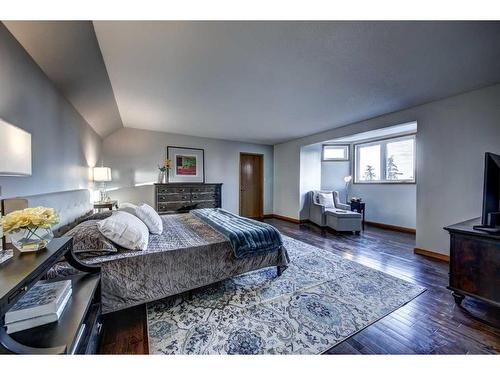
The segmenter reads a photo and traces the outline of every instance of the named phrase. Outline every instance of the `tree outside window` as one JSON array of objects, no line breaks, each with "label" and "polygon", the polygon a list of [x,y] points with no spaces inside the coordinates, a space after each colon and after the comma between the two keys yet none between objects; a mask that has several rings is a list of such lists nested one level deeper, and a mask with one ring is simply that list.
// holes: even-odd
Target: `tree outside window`
[{"label": "tree outside window", "polygon": [[389,139],[384,139],[355,145],[354,159],[355,171],[355,183],[411,183],[415,182],[415,135],[408,135]]}]

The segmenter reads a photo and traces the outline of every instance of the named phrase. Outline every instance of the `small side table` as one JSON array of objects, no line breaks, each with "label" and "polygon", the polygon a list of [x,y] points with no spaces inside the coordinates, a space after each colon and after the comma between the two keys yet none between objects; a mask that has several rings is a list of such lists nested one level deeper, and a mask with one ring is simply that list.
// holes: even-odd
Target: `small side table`
[{"label": "small side table", "polygon": [[[21,253],[15,248],[13,259],[0,266],[0,353],[37,354],[75,354],[96,353],[99,341],[101,326],[100,266],[84,264],[74,255],[72,237],[59,237],[50,241],[46,248],[35,252]],[[62,314],[57,321],[11,334],[7,334],[5,323],[5,315],[20,298],[44,276],[51,267],[60,260],[62,255],[73,268],[85,272],[63,278],[72,281],[72,293]]]},{"label": "small side table", "polygon": [[112,201],[102,202],[94,202],[94,209],[98,211],[99,212],[104,209],[114,210],[112,209],[114,208],[118,209],[118,201],[116,200],[110,200]]},{"label": "small side table", "polygon": [[362,214],[362,229],[364,232],[365,228],[365,202],[351,201],[350,203],[351,211],[353,211],[358,212]]}]

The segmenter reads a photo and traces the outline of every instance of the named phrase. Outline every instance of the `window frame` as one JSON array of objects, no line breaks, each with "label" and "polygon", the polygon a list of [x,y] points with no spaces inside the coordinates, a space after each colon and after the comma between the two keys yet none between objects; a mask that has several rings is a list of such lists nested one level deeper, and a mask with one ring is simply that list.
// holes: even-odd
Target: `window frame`
[{"label": "window frame", "polygon": [[[354,173],[353,176],[353,184],[410,184],[416,184],[417,180],[416,156],[417,150],[416,133],[412,133],[408,134],[382,138],[374,140],[356,143],[353,144],[353,158],[352,165]],[[413,142],[413,180],[386,180],[386,164],[387,144],[399,140],[413,139]],[[371,181],[363,181],[358,179],[358,163],[360,146],[369,146],[372,145],[381,145],[381,153],[380,157],[381,163],[381,168],[380,175],[385,177],[383,180]]]},{"label": "window frame", "polygon": [[[321,161],[324,162],[332,162],[345,161],[349,161],[350,159],[350,152],[351,154],[350,144],[332,144],[326,143],[328,144],[322,144],[322,148]],[[325,147],[336,147],[341,148],[346,150],[346,154],[345,152],[346,157],[344,158],[325,158]]]}]

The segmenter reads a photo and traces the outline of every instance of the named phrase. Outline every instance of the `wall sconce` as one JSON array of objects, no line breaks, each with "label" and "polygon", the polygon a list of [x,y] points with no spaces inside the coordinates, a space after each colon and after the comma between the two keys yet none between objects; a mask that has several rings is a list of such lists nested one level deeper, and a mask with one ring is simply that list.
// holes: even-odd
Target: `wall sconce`
[{"label": "wall sconce", "polygon": [[[0,176],[31,176],[32,172],[31,134],[1,119],[0,120]],[[0,264],[12,258],[13,254],[12,250],[4,250],[4,239],[2,227],[0,225]],[[0,206],[0,219],[2,215],[2,211]]]},{"label": "wall sconce", "polygon": [[31,134],[5,121],[0,119],[0,176],[31,176],[32,172]]}]

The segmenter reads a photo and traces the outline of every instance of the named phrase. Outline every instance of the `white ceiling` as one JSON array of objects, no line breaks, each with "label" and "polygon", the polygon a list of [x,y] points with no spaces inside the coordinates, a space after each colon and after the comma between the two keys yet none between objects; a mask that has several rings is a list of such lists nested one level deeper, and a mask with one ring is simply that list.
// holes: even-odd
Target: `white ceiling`
[{"label": "white ceiling", "polygon": [[419,104],[491,84],[500,81],[500,23],[469,22],[147,22],[96,21],[94,26],[124,126],[209,137],[273,144]]},{"label": "white ceiling", "polygon": [[99,135],[104,137],[123,126],[95,34],[92,22],[88,21],[4,21],[4,24],[45,73]]},{"label": "white ceiling", "polygon": [[311,134],[500,82],[500,22],[276,22],[102,21],[40,22],[10,21],[5,24],[28,52],[87,121],[100,135],[105,136],[123,126],[207,137],[272,144]]}]

